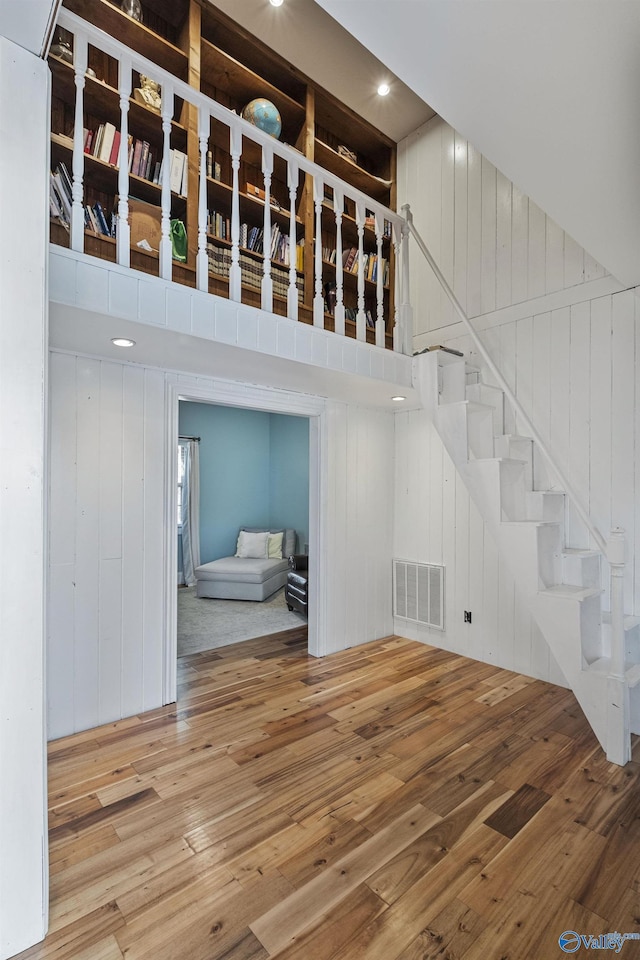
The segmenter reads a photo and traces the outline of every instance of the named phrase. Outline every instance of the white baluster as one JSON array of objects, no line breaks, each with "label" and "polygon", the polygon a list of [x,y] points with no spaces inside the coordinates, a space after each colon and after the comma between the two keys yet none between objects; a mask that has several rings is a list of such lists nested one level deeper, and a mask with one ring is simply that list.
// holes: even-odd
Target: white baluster
[{"label": "white baluster", "polygon": [[261,283],[261,306],[263,310],[273,312],[273,282],[271,274],[271,235],[272,231],[271,222],[271,182],[273,170],[273,150],[263,144],[262,155],[262,168],[264,179],[265,202],[264,209],[263,234],[263,275]]},{"label": "white baluster", "polygon": [[84,164],[83,108],[85,80],[88,58],[88,42],[87,35],[79,31],[74,36],[74,75],[76,91],[72,167],[72,203],[70,233],[70,241],[71,249],[78,252],[84,252],[84,193],[83,186]]},{"label": "white baluster", "polygon": [[631,758],[629,690],[625,674],[624,588],[625,560],[625,543],[624,530],[619,528],[612,531],[607,547],[607,558],[610,564],[611,578],[611,661],[607,692],[608,719],[607,728],[607,760],[622,765],[626,764]]},{"label": "white baluster", "polygon": [[336,297],[334,330],[336,334],[344,336],[345,332],[344,283],[343,258],[342,225],[344,205],[344,195],[342,191],[334,188],[334,208],[336,223]]},{"label": "white baluster", "polygon": [[171,162],[170,149],[171,125],[174,107],[174,97],[173,88],[165,83],[162,90],[162,114],[163,150],[161,184],[161,235],[159,251],[160,265],[160,277],[171,281],[172,275],[172,245],[170,232],[171,210]]},{"label": "white baluster", "polygon": [[196,263],[196,278],[197,288],[202,291],[208,291],[207,221],[207,151],[210,128],[210,113],[201,106],[198,109],[198,127],[200,163],[199,168],[198,238],[198,249]]},{"label": "white baluster", "polygon": [[364,206],[359,200],[356,204],[356,221],[358,236],[358,266],[357,279],[358,301],[358,309],[356,317],[356,339],[366,341],[366,325],[365,302],[364,291],[365,293],[365,273],[363,261],[364,257],[364,245],[363,243],[364,233],[365,211]]},{"label": "white baluster", "polygon": [[314,176],[315,229],[314,266],[314,285],[315,293],[313,303],[313,317],[314,325],[324,329],[324,302],[322,286],[322,205],[324,194],[324,184],[321,178]]},{"label": "white baluster", "polygon": [[402,206],[406,219],[402,226],[401,255],[401,301],[398,327],[394,331],[394,350],[410,356],[412,348],[412,310],[410,302],[409,244],[410,231],[408,222],[412,217],[408,203]]},{"label": "white baluster", "polygon": [[132,82],[131,76],[132,68],[131,60],[125,56],[119,63],[119,98],[121,118],[120,127],[120,140],[118,160],[118,203],[116,233],[117,263],[127,268],[130,264],[130,232],[128,199],[129,191],[129,149],[128,120],[129,106]]},{"label": "white baluster", "polygon": [[287,300],[287,314],[290,319],[298,320],[298,294],[296,282],[297,278],[296,268],[297,252],[296,207],[296,201],[298,185],[298,167],[296,163],[290,160],[288,164],[288,184],[290,199],[290,221],[289,244],[289,282]]},{"label": "white baluster", "polygon": [[377,262],[376,297],[377,303],[376,332],[376,345],[380,347],[385,347],[384,292],[383,238],[384,230],[384,218],[380,213],[376,212],[375,217],[375,228],[377,244]]},{"label": "white baluster", "polygon": [[237,302],[241,301],[241,273],[239,253],[240,224],[239,203],[239,177],[240,161],[242,150],[242,137],[241,130],[236,126],[230,126],[230,146],[232,165],[232,199],[231,222],[231,261],[229,279],[229,298]]},{"label": "white baluster", "polygon": [[392,241],[394,253],[394,261],[395,265],[394,274],[394,306],[393,329],[393,348],[395,352],[400,352],[401,336],[401,328],[400,311],[402,280],[401,247],[402,232],[401,227],[395,220],[392,225]]}]

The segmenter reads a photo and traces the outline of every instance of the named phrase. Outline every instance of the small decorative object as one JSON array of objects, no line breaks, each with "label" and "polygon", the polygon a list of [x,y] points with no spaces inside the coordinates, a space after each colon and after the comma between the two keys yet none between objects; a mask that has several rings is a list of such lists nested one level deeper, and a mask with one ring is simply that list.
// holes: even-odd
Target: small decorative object
[{"label": "small decorative object", "polygon": [[150,78],[140,74],[140,87],[134,90],[134,99],[148,108],[159,114],[162,108],[161,91],[160,85],[155,81]]},{"label": "small decorative object", "polygon": [[271,102],[263,98],[256,98],[247,104],[242,111],[242,117],[264,132],[278,139],[282,129],[282,123],[280,114],[275,105]]},{"label": "small decorative object", "polygon": [[69,63],[73,63],[73,54],[70,43],[65,39],[64,39],[59,34],[51,47],[51,53],[55,56],[62,60]]},{"label": "small decorative object", "polygon": [[96,74],[94,70],[90,67],[88,67],[86,71],[86,76],[87,76],[91,78],[96,78]]},{"label": "small decorative object", "polygon": [[338,154],[354,164],[357,164],[357,154],[349,149],[343,145],[339,145],[337,149]]},{"label": "small decorative object", "polygon": [[186,262],[187,258],[187,237],[185,225],[183,221],[176,219],[170,220],[170,231],[172,246],[172,254],[174,259],[180,262]]},{"label": "small decorative object", "polygon": [[140,0],[122,0],[121,7],[122,11],[132,18],[140,22],[143,20]]}]

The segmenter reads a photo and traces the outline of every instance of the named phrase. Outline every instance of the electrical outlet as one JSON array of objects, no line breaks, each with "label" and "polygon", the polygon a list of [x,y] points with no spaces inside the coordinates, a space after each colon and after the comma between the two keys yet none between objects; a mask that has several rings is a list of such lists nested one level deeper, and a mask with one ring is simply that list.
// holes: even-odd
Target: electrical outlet
[{"label": "electrical outlet", "polygon": [[471,611],[464,611],[464,622],[467,623],[471,623],[472,621],[472,615]]}]

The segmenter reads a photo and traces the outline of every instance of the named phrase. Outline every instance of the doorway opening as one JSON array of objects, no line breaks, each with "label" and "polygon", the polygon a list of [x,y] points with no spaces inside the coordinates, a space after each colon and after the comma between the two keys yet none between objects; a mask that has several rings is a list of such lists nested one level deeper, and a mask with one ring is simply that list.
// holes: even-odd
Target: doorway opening
[{"label": "doorway opening", "polygon": [[[323,400],[263,389],[261,398],[250,397],[234,383],[185,390],[181,381],[168,384],[167,477],[167,547],[165,667],[165,703],[176,701],[177,658],[282,631],[307,629],[307,652],[319,655],[321,605],[317,591],[319,568],[321,427]],[[280,580],[250,576],[248,581],[265,580],[249,587],[236,584],[228,591],[230,577],[221,574],[219,567],[224,559],[233,564],[243,559],[239,533],[243,531],[257,542],[264,533],[274,555],[280,550],[280,562]],[[305,618],[298,604],[289,604],[285,592],[290,554],[301,559],[300,567],[307,565],[308,601]],[[187,465],[195,460],[198,467],[200,517],[190,531],[185,530],[184,521],[189,516],[188,493],[194,482],[187,474]],[[189,558],[185,559],[185,540],[197,548],[190,573],[191,585],[178,587],[178,581],[188,579]],[[202,577],[202,567],[215,566]],[[250,542],[248,561],[255,544]]]},{"label": "doorway opening", "polygon": [[306,616],[285,598],[289,556],[297,557],[301,568],[309,548],[309,419],[305,417],[181,399],[179,403],[177,462],[177,656],[181,657],[280,632],[306,626]]}]

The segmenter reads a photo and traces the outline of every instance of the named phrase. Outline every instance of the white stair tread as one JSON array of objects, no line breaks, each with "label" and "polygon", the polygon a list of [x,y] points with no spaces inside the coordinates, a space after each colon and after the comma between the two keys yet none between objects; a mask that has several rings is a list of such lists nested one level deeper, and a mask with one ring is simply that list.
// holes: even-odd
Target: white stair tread
[{"label": "white stair tread", "polygon": [[540,595],[576,600],[578,601],[602,594],[602,589],[568,584],[563,583],[547,588],[546,590],[540,591]]},{"label": "white stair tread", "polygon": [[531,438],[526,436],[515,434],[501,434],[500,437],[506,439],[510,441],[519,442],[533,442]]},{"label": "white stair tread", "polygon": [[559,526],[562,521],[554,520],[536,520],[525,519],[521,520],[505,520],[501,521],[502,525],[507,526],[522,526],[527,528],[547,526]]},{"label": "white stair tread", "polygon": [[563,556],[588,558],[596,556],[599,556],[599,551],[595,550],[582,549],[578,548],[571,548],[565,547],[562,552]]},{"label": "white stair tread", "polygon": [[[631,616],[627,614],[624,618],[623,627],[625,631],[635,628],[640,622],[640,617]],[[602,622],[609,624],[611,623],[611,615],[610,611],[603,611],[602,616]]]},{"label": "white stair tread", "polygon": [[[604,677],[608,676],[611,666],[611,659],[607,657],[602,657],[590,664],[588,668],[588,672],[601,674]],[[625,675],[629,687],[634,687],[640,683],[640,664],[625,665]]]},{"label": "white stair tread", "polygon": [[503,457],[487,457],[483,458],[475,458],[473,462],[476,463],[494,463],[500,462],[508,464],[521,465],[526,465],[528,461],[515,458]]},{"label": "white stair tread", "polygon": [[451,407],[460,405],[468,407],[471,412],[478,411],[492,414],[494,409],[491,405],[482,403],[478,401],[469,400],[439,401],[439,407]]},{"label": "white stair tread", "polygon": [[429,353],[437,353],[437,361],[439,365],[458,364],[465,363],[464,357],[458,356],[445,350],[435,350],[431,349],[426,352]]}]

